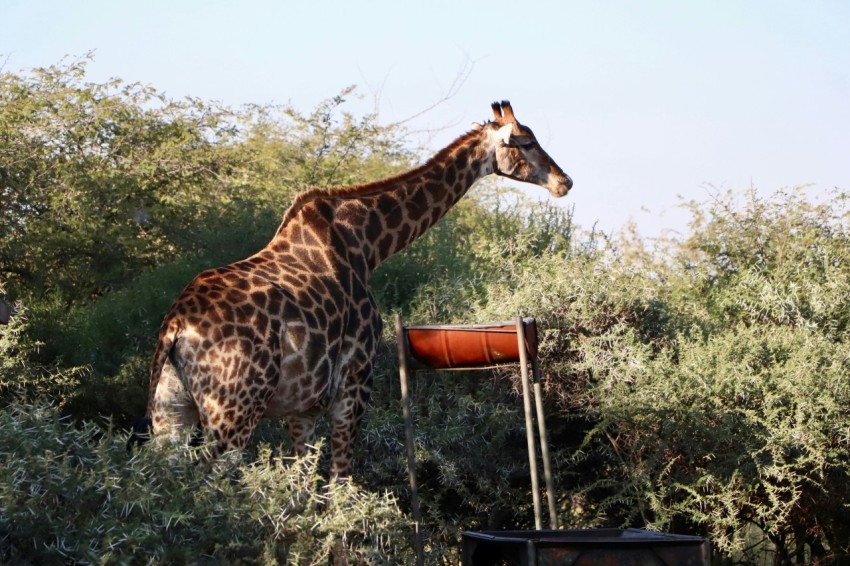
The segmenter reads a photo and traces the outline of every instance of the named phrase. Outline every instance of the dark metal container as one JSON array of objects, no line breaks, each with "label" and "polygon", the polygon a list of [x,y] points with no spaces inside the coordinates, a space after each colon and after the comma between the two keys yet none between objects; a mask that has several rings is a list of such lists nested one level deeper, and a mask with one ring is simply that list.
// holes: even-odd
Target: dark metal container
[{"label": "dark metal container", "polygon": [[705,538],[656,532],[639,529],[589,529],[584,530],[495,531],[463,533],[463,566],[503,565],[512,566],[600,566],[604,565],[631,566],[669,566],[710,565],[710,542]]}]

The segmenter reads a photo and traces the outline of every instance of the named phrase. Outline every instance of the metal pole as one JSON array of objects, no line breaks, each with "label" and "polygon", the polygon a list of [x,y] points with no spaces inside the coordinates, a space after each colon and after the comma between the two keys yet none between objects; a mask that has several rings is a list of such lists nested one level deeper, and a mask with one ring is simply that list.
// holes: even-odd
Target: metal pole
[{"label": "metal pole", "polygon": [[542,398],[542,389],[539,366],[535,356],[532,361],[533,388],[534,392],[538,427],[539,438],[543,462],[550,522],[550,528],[554,530],[558,530],[553,477],[552,473],[548,442],[548,438],[544,414],[544,410]]},{"label": "metal pole", "polygon": [[400,367],[399,369],[401,389],[401,397],[402,411],[405,424],[405,429],[407,456],[407,462],[409,474],[409,482],[411,490],[411,506],[414,520],[415,534],[415,541],[417,558],[416,565],[424,566],[424,549],[422,529],[415,466],[415,453],[413,421],[411,414],[411,405],[408,392],[408,381],[407,377],[408,369],[406,341],[401,316],[396,314],[396,329]]},{"label": "metal pole", "polygon": [[533,426],[533,420],[528,371],[528,358],[525,341],[525,329],[522,317],[517,317],[516,322],[518,346],[521,368],[522,385],[528,450],[529,466],[531,479],[535,518],[535,524],[536,530],[542,530],[542,516],[538,480],[536,455]]}]

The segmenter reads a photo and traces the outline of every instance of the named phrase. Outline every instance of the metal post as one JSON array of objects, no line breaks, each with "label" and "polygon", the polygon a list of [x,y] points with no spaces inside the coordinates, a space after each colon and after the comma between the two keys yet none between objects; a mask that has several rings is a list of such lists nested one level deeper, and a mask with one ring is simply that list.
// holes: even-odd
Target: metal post
[{"label": "metal post", "polygon": [[517,317],[516,323],[518,346],[521,367],[522,387],[526,427],[529,465],[533,498],[536,530],[542,530],[542,516],[538,481],[537,462],[534,437],[532,409],[528,371],[528,356],[526,348],[525,329],[522,317]]},{"label": "metal post", "polygon": [[548,436],[545,421],[539,365],[536,357],[532,359],[533,386],[535,399],[539,437],[544,469],[544,477],[546,485],[547,499],[550,522],[550,527],[553,531],[558,529],[553,477],[552,473],[548,442]]},{"label": "metal post", "polygon": [[407,377],[408,369],[406,341],[401,316],[396,314],[396,330],[398,345],[398,353],[400,365],[399,372],[400,376],[402,412],[405,424],[405,430],[407,454],[407,462],[409,474],[409,482],[411,490],[411,506],[414,519],[416,552],[417,556],[417,566],[424,566],[424,549],[422,529],[415,466],[415,452],[413,420],[411,414],[411,408],[408,390],[408,381]]}]

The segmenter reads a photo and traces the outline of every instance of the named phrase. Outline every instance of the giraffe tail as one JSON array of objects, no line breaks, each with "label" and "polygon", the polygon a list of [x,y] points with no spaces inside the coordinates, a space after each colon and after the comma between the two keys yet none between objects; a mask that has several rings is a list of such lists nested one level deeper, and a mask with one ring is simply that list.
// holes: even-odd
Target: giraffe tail
[{"label": "giraffe tail", "polygon": [[175,318],[170,318],[163,322],[160,332],[156,349],[153,358],[150,372],[149,391],[146,415],[148,419],[152,418],[156,391],[164,366],[167,361],[179,334],[180,326]]}]

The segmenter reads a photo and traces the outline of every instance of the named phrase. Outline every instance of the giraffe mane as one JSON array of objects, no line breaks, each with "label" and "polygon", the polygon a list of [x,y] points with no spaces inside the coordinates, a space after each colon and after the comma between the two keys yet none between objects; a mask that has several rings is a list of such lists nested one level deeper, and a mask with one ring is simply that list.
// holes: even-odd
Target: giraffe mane
[{"label": "giraffe mane", "polygon": [[278,229],[278,233],[309,203],[324,199],[335,200],[355,199],[380,193],[389,186],[397,184],[418,176],[436,163],[442,161],[471,138],[479,134],[480,130],[493,122],[485,122],[457,138],[447,146],[440,150],[424,163],[412,169],[394,176],[368,183],[335,188],[329,188],[313,187],[297,195],[285,213]]}]

